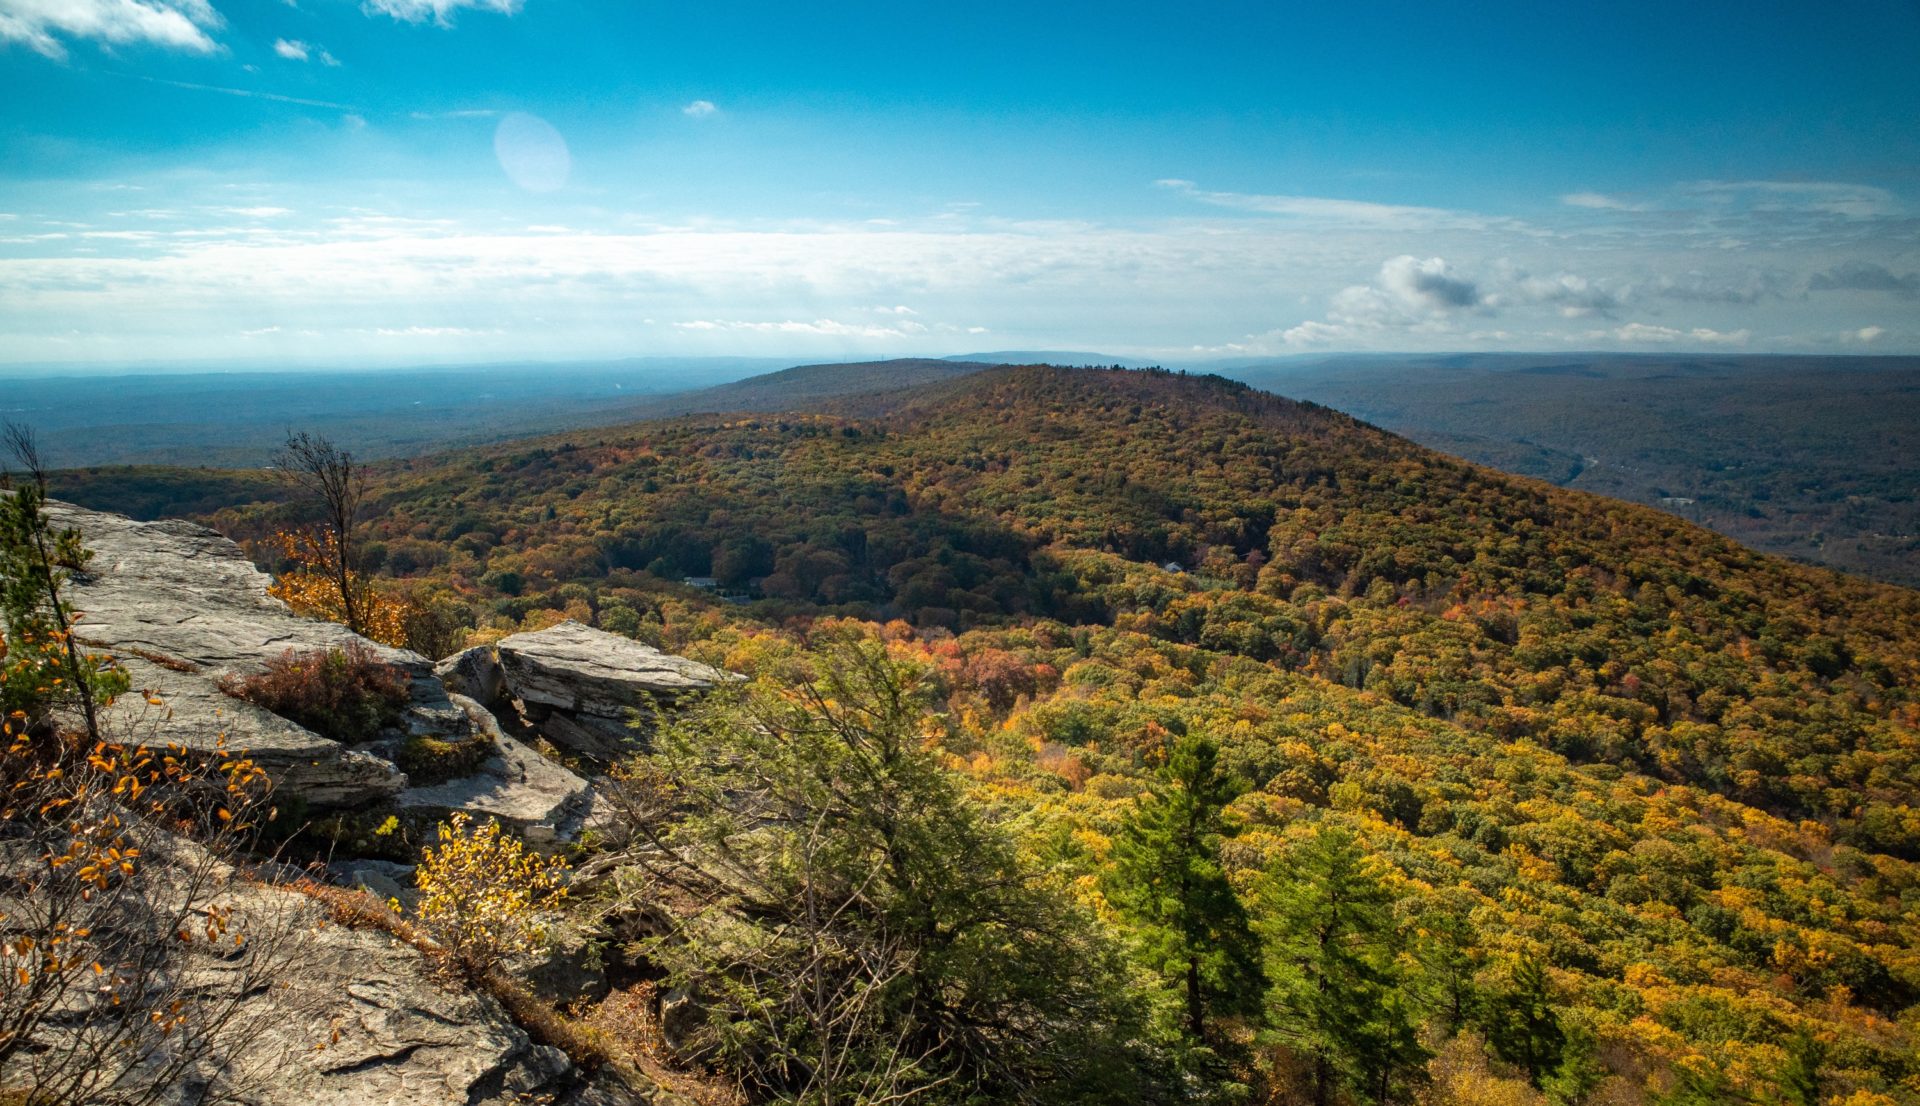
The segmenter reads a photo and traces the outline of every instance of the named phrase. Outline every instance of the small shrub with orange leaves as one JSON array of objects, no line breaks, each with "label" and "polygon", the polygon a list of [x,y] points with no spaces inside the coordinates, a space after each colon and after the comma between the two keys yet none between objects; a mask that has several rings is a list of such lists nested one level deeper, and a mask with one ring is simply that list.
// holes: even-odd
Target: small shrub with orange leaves
[{"label": "small shrub with orange leaves", "polygon": [[[15,1092],[33,1102],[148,1103],[179,1087],[218,1079],[219,1057],[237,1046],[237,996],[265,986],[285,965],[293,930],[239,914],[230,895],[232,871],[221,858],[236,855],[271,815],[269,782],[259,767],[244,755],[88,740],[77,735],[28,732],[15,717],[0,724],[0,1000],[0,1101]],[[209,990],[208,972],[215,968],[228,991]]]},{"label": "small shrub with orange leaves", "polygon": [[268,593],[286,602],[296,614],[351,626],[358,633],[382,644],[398,647],[409,647],[409,624],[414,618],[413,604],[386,594],[362,573],[350,570],[345,574],[358,626],[349,620],[337,569],[340,553],[338,542],[331,532],[298,533],[283,531],[273,537],[285,557],[296,567],[278,577]]},{"label": "small shrub with orange leaves", "polygon": [[545,940],[544,917],[559,908],[566,896],[567,861],[560,857],[542,857],[505,832],[500,822],[490,820],[477,826],[463,811],[438,827],[438,845],[425,847],[414,877],[422,895],[417,912],[420,921],[460,970],[477,979],[511,956],[537,949]]},{"label": "small shrub with orange leaves", "polygon": [[252,676],[224,678],[219,685],[227,694],[249,701],[326,737],[349,744],[367,741],[398,716],[410,696],[410,680],[404,670],[380,660],[370,649],[357,641],[343,647],[303,652],[288,651],[268,662],[266,671]]}]

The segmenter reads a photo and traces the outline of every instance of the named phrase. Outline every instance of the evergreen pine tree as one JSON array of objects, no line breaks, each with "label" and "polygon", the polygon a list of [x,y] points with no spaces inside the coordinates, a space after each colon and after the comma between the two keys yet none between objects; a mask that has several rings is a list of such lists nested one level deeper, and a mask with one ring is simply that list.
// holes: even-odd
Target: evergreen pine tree
[{"label": "evergreen pine tree", "polygon": [[1228,880],[1221,858],[1221,843],[1237,831],[1225,808],[1239,794],[1240,785],[1218,769],[1216,745],[1202,736],[1190,734],[1178,738],[1148,795],[1142,798],[1115,843],[1106,888],[1108,898],[1142,935],[1149,962],[1182,989],[1187,1034],[1195,1041],[1204,1040],[1209,1019],[1220,1015],[1257,1013],[1265,986],[1257,942],[1244,907]]},{"label": "evergreen pine tree", "polygon": [[1417,1041],[1414,1014],[1398,963],[1399,941],[1390,890],[1365,867],[1365,853],[1350,830],[1326,826],[1283,856],[1265,880],[1261,894],[1270,973],[1274,983],[1270,996],[1270,1015],[1277,1037],[1310,1060],[1311,1097],[1316,1106],[1326,1106],[1342,1086],[1367,1102],[1387,1103],[1420,1071],[1428,1053]]},{"label": "evergreen pine tree", "polygon": [[1544,1078],[1560,1066],[1567,1042],[1566,1033],[1553,1006],[1550,982],[1543,963],[1537,957],[1527,956],[1515,962],[1510,984],[1491,999],[1487,1013],[1487,1030],[1490,1043],[1501,1058],[1524,1069],[1532,1085],[1540,1087]]}]

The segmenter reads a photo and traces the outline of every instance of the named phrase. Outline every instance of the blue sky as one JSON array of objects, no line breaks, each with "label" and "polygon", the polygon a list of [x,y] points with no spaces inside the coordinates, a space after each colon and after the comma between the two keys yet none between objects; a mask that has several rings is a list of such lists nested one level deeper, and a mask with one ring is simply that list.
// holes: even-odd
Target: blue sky
[{"label": "blue sky", "polygon": [[807,356],[1069,347],[1175,360],[1352,350],[1563,349],[1920,352],[1920,9],[1911,3],[1496,4],[667,4],[581,0],[0,0],[0,361],[123,364],[156,361],[387,363],[711,353]]}]

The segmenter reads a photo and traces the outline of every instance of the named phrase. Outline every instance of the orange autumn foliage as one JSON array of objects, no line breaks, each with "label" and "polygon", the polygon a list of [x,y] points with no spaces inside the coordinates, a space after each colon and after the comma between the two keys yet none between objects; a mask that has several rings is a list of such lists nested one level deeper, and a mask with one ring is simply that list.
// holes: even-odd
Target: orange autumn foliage
[{"label": "orange autumn foliage", "polygon": [[[279,531],[273,539],[296,568],[279,576],[268,592],[288,604],[297,615],[347,624],[346,604],[335,569],[339,556],[338,541],[330,532],[301,532]],[[358,632],[379,643],[397,647],[407,647],[407,623],[412,607],[408,601],[382,593],[366,575],[349,570],[346,581],[362,624]]]}]

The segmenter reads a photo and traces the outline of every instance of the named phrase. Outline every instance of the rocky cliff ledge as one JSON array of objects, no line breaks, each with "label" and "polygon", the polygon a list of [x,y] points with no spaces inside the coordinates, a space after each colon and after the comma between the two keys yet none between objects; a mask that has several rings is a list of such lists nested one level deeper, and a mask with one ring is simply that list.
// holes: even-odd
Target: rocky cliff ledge
[{"label": "rocky cliff ledge", "polygon": [[734,678],[727,672],[568,620],[545,630],[511,635],[491,646],[469,649],[442,662],[436,670],[448,687],[481,703],[526,734],[536,734],[569,755],[602,765],[630,752],[644,741],[644,733],[630,724],[634,713],[669,707],[680,697],[708,690]]},{"label": "rocky cliff ledge", "polygon": [[[207,528],[176,521],[144,523],[55,503],[47,508],[57,526],[78,528],[95,559],[68,587],[79,637],[120,661],[139,693],[122,696],[103,718],[114,739],[249,753],[274,778],[277,792],[311,811],[354,809],[436,819],[456,809],[510,823],[531,840],[558,843],[575,833],[590,803],[591,784],[516,736],[558,734],[568,718],[606,728],[607,750],[619,748],[620,715],[652,693],[681,694],[711,686],[725,675],[574,623],[514,638],[459,659],[454,691],[421,655],[365,642],[341,626],[299,618],[266,591],[270,582],[233,543]],[[227,892],[239,932],[279,933],[289,959],[270,985],[233,994],[235,983],[211,967],[191,982],[208,1002],[238,1002],[236,1018],[249,1029],[246,1047],[222,1061],[250,1100],[269,1106],[387,1103],[393,1106],[471,1106],[540,1101],[586,1106],[632,1106],[679,1101],[656,1086],[611,1072],[582,1073],[561,1051],[535,1043],[492,997],[445,985],[417,950],[379,930],[334,924],[322,904],[283,885],[234,878]],[[361,746],[345,746],[219,690],[222,677],[256,674],[284,652],[340,647],[359,641],[410,676],[409,697],[396,724]],[[488,743],[495,754],[468,776],[415,787],[395,759],[409,738]],[[407,866],[346,857],[327,867],[336,882],[405,894]]]},{"label": "rocky cliff ledge", "polygon": [[[436,666],[418,654],[365,641],[340,625],[298,617],[267,592],[271,582],[233,542],[202,526],[173,520],[144,523],[57,503],[48,505],[55,524],[79,529],[95,560],[70,586],[69,599],[82,616],[75,630],[87,642],[114,655],[144,694],[123,696],[105,715],[114,735],[130,740],[171,742],[199,751],[244,750],[309,811],[381,807],[432,818],[460,809],[508,822],[534,841],[567,840],[576,832],[589,804],[589,782],[527,745],[536,735],[592,762],[607,762],[633,746],[627,710],[714,686],[727,674],[574,622],[507,638],[493,647],[468,651]],[[219,690],[222,676],[255,674],[282,653],[344,646],[359,641],[410,676],[410,697],[397,724],[374,741],[350,748]],[[415,787],[395,759],[408,738],[489,742],[497,752],[469,776]]]}]

